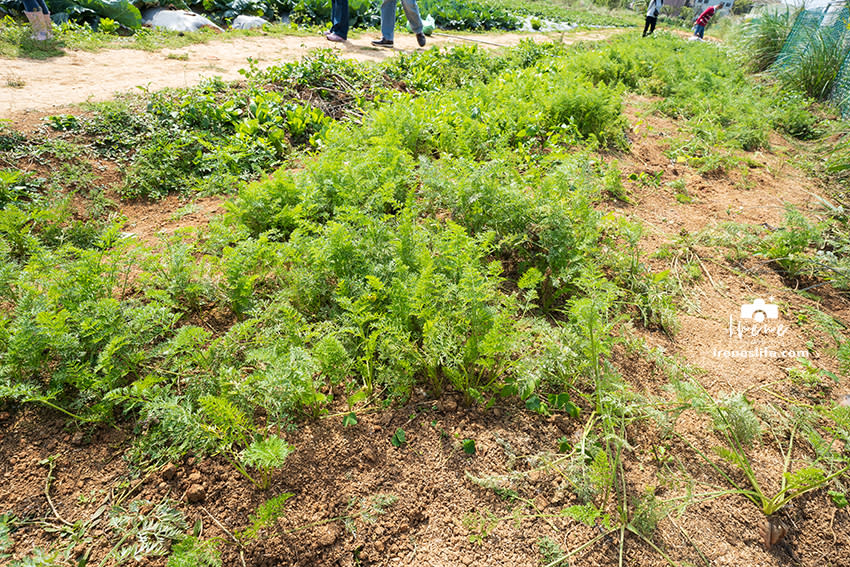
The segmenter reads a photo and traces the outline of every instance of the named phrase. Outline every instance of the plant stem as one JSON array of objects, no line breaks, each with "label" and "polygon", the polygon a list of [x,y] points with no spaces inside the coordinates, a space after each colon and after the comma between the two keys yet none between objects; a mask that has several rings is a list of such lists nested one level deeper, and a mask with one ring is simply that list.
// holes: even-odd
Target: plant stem
[{"label": "plant stem", "polygon": [[580,552],[586,548],[594,544],[600,540],[609,536],[620,529],[618,528],[614,528],[607,531],[586,542],[575,549],[566,553],[564,556],[568,558]]},{"label": "plant stem", "polygon": [[53,457],[47,459],[49,468],[45,483],[44,493],[47,501],[55,517],[64,524],[68,526],[73,526],[74,524],[66,520],[59,514],[54,505],[50,496],[50,486],[53,479],[54,461]]}]

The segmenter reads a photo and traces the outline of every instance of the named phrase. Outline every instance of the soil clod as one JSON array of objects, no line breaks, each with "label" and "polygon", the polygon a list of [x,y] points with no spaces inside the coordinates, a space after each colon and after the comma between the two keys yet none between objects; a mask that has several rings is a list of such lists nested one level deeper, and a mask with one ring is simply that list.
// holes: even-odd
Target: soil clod
[{"label": "soil clod", "polygon": [[161,476],[163,480],[169,481],[174,479],[177,473],[177,468],[174,464],[170,463],[165,466],[161,472]]},{"label": "soil clod", "polygon": [[192,484],[186,493],[187,502],[192,503],[201,503],[205,501],[206,495],[205,490],[202,485],[198,484]]}]

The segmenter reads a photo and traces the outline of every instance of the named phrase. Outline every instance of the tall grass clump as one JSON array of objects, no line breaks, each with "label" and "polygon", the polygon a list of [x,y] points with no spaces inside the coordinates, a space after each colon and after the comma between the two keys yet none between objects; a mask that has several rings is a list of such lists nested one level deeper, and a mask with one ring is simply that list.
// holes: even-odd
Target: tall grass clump
[{"label": "tall grass clump", "polygon": [[829,156],[826,160],[825,169],[828,174],[838,181],[846,185],[850,183],[850,132],[845,132],[839,142],[833,146]]},{"label": "tall grass clump", "polygon": [[764,10],[756,17],[744,21],[740,27],[737,45],[748,65],[749,69],[755,72],[762,72],[769,68],[775,61],[782,49],[799,11],[787,7],[784,11],[778,10]]},{"label": "tall grass clump", "polygon": [[802,48],[783,61],[776,73],[783,85],[788,89],[799,91],[814,99],[822,101],[828,99],[832,91],[843,61],[847,55],[848,49],[843,40],[843,34],[835,34],[831,28],[823,27],[812,33]]}]

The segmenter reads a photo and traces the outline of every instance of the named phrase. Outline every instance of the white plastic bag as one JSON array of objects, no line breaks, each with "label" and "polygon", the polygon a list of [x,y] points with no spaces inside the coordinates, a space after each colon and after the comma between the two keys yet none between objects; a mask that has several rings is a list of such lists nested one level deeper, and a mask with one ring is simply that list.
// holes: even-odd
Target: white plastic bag
[{"label": "white plastic bag", "polygon": [[[431,35],[435,28],[435,22],[433,16],[429,15],[422,20],[423,28],[423,33],[427,36]],[[412,33],[412,29],[409,20],[407,23],[407,30]]]},{"label": "white plastic bag", "polygon": [[435,28],[435,22],[433,17],[429,14],[423,21],[423,34],[430,36]]}]

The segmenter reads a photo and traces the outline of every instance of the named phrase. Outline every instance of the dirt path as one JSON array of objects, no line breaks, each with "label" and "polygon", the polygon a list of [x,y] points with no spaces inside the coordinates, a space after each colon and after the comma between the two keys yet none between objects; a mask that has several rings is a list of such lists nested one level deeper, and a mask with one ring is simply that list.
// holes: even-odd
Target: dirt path
[{"label": "dirt path", "polygon": [[[249,56],[260,68],[299,59],[311,49],[332,47],[351,59],[380,61],[397,53],[418,49],[413,35],[397,33],[395,50],[375,48],[369,45],[375,34],[365,33],[343,45],[329,43],[321,36],[253,37],[219,41],[154,52],[126,49],[105,50],[97,52],[71,51],[64,57],[44,61],[0,59],[0,79],[5,79],[0,86],[0,118],[10,118],[27,111],[48,111],[53,108],[81,102],[109,100],[117,93],[140,87],[155,90],[167,87],[183,87],[196,84],[204,78],[219,76],[227,81],[239,78],[239,69],[246,68]],[[604,39],[620,30],[606,30],[587,32],[545,34],[507,33],[468,36],[480,45],[490,48],[513,45],[525,38],[531,37],[573,42]],[[428,46],[446,46],[470,42],[461,37],[435,36],[430,37]],[[9,79],[24,86],[17,88],[6,86]]]}]

